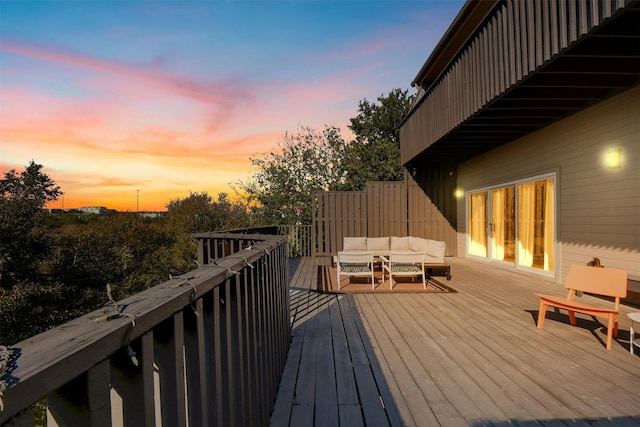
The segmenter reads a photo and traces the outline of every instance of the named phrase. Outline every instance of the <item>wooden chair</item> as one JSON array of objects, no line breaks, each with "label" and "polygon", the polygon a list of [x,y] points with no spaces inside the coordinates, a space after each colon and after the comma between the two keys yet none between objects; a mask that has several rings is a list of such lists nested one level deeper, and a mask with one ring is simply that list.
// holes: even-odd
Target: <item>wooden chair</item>
[{"label": "wooden chair", "polygon": [[[571,265],[564,285],[569,291],[566,299],[535,293],[540,299],[540,305],[537,325],[538,329],[543,329],[547,306],[567,309],[571,325],[577,325],[575,311],[597,317],[603,317],[607,319],[607,335],[606,348],[610,351],[612,344],[612,338],[617,335],[618,331],[620,299],[627,296],[627,274],[625,270],[610,268],[601,268],[582,265]],[[583,292],[613,298],[613,303],[606,306],[589,304],[576,300],[575,297],[578,292]]]},{"label": "wooden chair", "polygon": [[372,290],[375,289],[374,266],[374,261],[373,252],[359,252],[350,251],[346,252],[338,252],[336,264],[337,264],[337,271],[338,291],[341,287],[341,276],[352,276],[371,277]]},{"label": "wooden chair", "polygon": [[424,262],[425,256],[425,252],[405,251],[391,251],[388,259],[383,256],[383,265],[382,280],[384,283],[385,271],[389,274],[390,289],[393,289],[393,276],[399,277],[397,276],[409,277],[422,276],[423,289],[426,289],[426,281],[425,266]]}]

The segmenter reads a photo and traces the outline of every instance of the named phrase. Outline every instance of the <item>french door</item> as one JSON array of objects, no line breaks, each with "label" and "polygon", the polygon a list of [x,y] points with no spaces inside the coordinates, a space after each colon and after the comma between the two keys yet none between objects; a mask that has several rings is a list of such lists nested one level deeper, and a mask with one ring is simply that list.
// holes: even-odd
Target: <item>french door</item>
[{"label": "french door", "polygon": [[488,259],[492,261],[502,262],[549,272],[553,272],[555,224],[554,177],[539,179],[500,186],[478,191],[472,191],[467,194],[468,218],[468,254]]}]

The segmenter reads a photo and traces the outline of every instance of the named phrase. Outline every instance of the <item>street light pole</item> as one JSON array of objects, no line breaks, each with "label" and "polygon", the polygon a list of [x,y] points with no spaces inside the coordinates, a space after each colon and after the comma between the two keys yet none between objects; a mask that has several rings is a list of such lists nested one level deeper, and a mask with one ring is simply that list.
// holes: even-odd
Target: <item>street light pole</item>
[{"label": "street light pole", "polygon": [[136,190],[137,194],[136,195],[136,212],[139,212],[139,190]]}]

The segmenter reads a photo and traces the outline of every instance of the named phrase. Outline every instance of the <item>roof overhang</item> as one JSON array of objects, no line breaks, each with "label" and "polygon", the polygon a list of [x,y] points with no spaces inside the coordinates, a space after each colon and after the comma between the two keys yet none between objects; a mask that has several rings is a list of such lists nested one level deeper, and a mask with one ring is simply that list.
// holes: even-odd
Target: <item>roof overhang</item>
[{"label": "roof overhang", "polygon": [[[629,5],[586,34],[462,122],[442,137],[427,146],[406,163],[462,162],[520,138],[606,99],[640,84],[640,1],[631,1]],[[454,51],[468,38],[472,27],[476,26],[479,19],[475,14],[488,12],[479,9],[484,2],[473,1],[466,4],[439,45],[414,80],[414,84],[428,91],[438,73],[444,72],[443,64],[455,57]],[[419,106],[419,99],[413,108]]]}]

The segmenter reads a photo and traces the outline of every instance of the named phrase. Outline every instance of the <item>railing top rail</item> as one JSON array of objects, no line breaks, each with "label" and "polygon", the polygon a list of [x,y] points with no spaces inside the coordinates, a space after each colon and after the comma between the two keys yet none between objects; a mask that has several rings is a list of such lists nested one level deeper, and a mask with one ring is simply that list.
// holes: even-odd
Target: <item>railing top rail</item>
[{"label": "railing top rail", "polygon": [[[117,302],[121,316],[115,315],[117,309],[109,305],[9,347],[13,361],[1,378],[7,386],[3,399],[4,406],[0,416],[2,420],[7,420],[26,407],[62,386],[120,350],[125,348],[129,341],[136,339],[176,313],[186,308],[196,299],[201,297],[259,259],[267,256],[286,241],[285,236],[261,235],[250,235],[256,242],[252,246],[181,275]],[[230,239],[246,239],[246,235],[226,233],[218,235]],[[207,238],[217,233],[208,233]]]},{"label": "railing top rail", "polygon": [[282,239],[282,237],[274,234],[254,233],[245,233],[230,231],[228,232],[213,232],[195,233],[192,235],[196,238],[219,238],[239,240],[239,239],[246,240],[265,241],[269,241],[275,239]]}]

